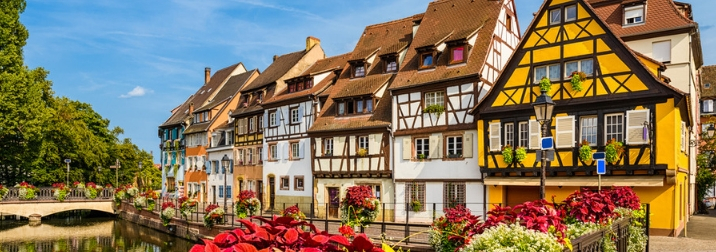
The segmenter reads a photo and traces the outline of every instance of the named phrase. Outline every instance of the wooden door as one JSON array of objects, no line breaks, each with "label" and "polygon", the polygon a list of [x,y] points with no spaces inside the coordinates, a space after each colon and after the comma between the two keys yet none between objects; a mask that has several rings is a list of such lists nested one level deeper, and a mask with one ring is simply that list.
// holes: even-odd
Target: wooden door
[{"label": "wooden door", "polygon": [[[263,184],[262,180],[258,180],[257,183],[257,187],[256,189],[257,193],[257,197],[261,203],[262,204],[264,204],[263,199]],[[251,189],[254,190],[254,188]]]},{"label": "wooden door", "polygon": [[269,210],[273,210],[274,208],[275,190],[275,177],[269,177],[269,199]]},{"label": "wooden door", "polygon": [[513,206],[529,201],[533,201],[539,199],[539,195],[540,189],[539,187],[531,186],[507,186],[506,192],[506,205]]},{"label": "wooden door", "polygon": [[216,204],[216,186],[212,186],[212,204]]},{"label": "wooden door", "polygon": [[339,218],[338,214],[340,205],[340,191],[338,187],[327,187],[327,190],[329,202],[329,217],[332,218]]}]

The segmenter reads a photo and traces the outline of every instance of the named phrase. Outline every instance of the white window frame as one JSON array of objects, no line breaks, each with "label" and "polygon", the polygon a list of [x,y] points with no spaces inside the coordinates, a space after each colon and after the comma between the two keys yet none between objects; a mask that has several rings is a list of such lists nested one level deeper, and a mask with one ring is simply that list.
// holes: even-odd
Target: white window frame
[{"label": "white window frame", "polygon": [[713,113],[714,111],[714,104],[713,100],[703,100],[702,105],[702,112],[707,113]]},{"label": "white window frame", "polygon": [[294,159],[299,159],[300,157],[300,142],[292,142],[291,144],[290,142],[291,152],[291,158]]},{"label": "white window frame", "polygon": [[522,147],[527,148],[529,147],[529,124],[527,121],[523,121],[518,123],[518,145]]},{"label": "white window frame", "polygon": [[438,91],[434,92],[427,92],[424,94],[425,108],[426,108],[432,105],[439,105],[444,106],[444,92],[442,91]]},{"label": "white window frame", "polygon": [[247,164],[254,164],[254,149],[252,148],[248,148],[247,151],[248,161],[247,159]]},{"label": "white window frame", "polygon": [[561,72],[560,64],[548,64],[550,65],[545,65],[534,67],[534,77],[535,83],[539,83],[541,81],[542,77],[537,75],[537,70],[543,68],[545,69],[545,76],[543,77],[547,77],[551,81],[557,81],[561,80],[561,74],[557,74],[557,76],[551,76],[550,73],[550,69],[553,67],[559,68]]},{"label": "white window frame", "polygon": [[251,133],[255,132],[255,127],[256,129],[254,122],[255,124],[255,121],[256,117],[251,117],[250,119],[249,117],[248,132]]},{"label": "white window frame", "polygon": [[[580,117],[580,136],[579,143],[581,146],[581,142],[585,140],[589,141],[590,146],[596,146],[598,138],[597,139],[598,132],[597,134],[598,128],[598,118],[595,114],[590,116],[584,116]],[[594,140],[590,142],[587,137]],[[590,121],[593,121],[592,125]]]},{"label": "white window frame", "polygon": [[[645,5],[636,5],[638,6],[625,7],[623,13],[624,17],[623,24],[626,25],[630,25],[641,24],[645,22]],[[631,13],[635,13],[635,15],[630,15],[628,14],[633,14]],[[635,19],[639,19],[638,21]],[[634,19],[630,21],[630,19]]]},{"label": "white window frame", "polygon": [[276,117],[277,111],[273,111],[275,112],[270,112],[269,115],[269,126],[275,126],[277,125],[277,121]]},{"label": "white window frame", "polygon": [[291,119],[291,123],[300,123],[300,118],[299,111],[298,107],[295,107],[290,109]]},{"label": "white window frame", "polygon": [[[557,9],[552,9],[548,11],[548,21],[549,25],[551,25],[560,24],[562,21],[562,12],[561,8],[555,8]],[[553,13],[557,13],[559,16],[558,15],[558,20],[554,20],[553,15],[554,17]]]},{"label": "white window frame", "polygon": [[329,151],[331,154],[329,155],[333,155],[333,138],[324,138],[323,140],[322,138],[324,149],[324,153],[321,154],[326,155]]},{"label": "white window frame", "polygon": [[365,64],[361,64],[359,65],[355,65],[354,70],[353,78],[358,78],[365,77],[366,73],[366,68]]},{"label": "white window frame", "polygon": [[[574,21],[578,19],[578,12],[577,5],[569,5],[564,8],[564,18],[565,22],[567,22]],[[574,8],[574,16],[575,17],[571,18],[568,16],[569,10],[570,9]]]},{"label": "white window frame", "polygon": [[573,61],[565,62],[564,67],[564,74],[567,79],[571,79],[572,75],[572,72],[567,69],[567,65],[571,63],[577,63],[577,71],[585,73],[588,76],[592,76],[594,71],[594,68],[587,72],[582,69],[582,62],[590,61],[592,62],[592,66],[594,67],[594,63],[593,59],[589,58],[591,59],[584,59]]},{"label": "white window frame", "polygon": [[[603,130],[605,139],[604,138],[605,143],[606,143],[613,138],[620,142],[624,141],[624,130],[625,118],[624,113],[611,113],[609,114],[605,114],[604,117],[604,126]],[[616,124],[620,126],[616,128],[620,131],[617,133],[608,133],[608,127],[612,125],[614,125],[614,123],[610,124],[608,122],[608,118],[611,117],[617,118],[615,117],[617,116],[621,117],[621,122],[622,123]],[[614,136],[620,136],[618,137],[612,137]]]},{"label": "white window frame", "polygon": [[274,145],[269,145],[269,155],[270,155],[269,159],[272,160],[278,160],[278,148],[276,144],[272,144]]},{"label": "white window frame", "polygon": [[417,159],[418,155],[423,154],[427,159],[429,156],[430,145],[429,142],[430,142],[428,137],[424,137],[426,138],[415,138],[414,140],[415,156]]},{"label": "white window frame", "polygon": [[[446,139],[446,145],[447,155],[453,154],[462,155],[464,147],[463,149],[464,143],[462,134],[458,136],[447,136]],[[451,142],[450,140],[452,140],[452,144]]]},{"label": "white window frame", "polygon": [[512,146],[513,148],[517,148],[516,147],[514,144],[514,131],[515,133],[514,127],[514,123],[506,123],[503,125],[505,142],[505,146]]}]

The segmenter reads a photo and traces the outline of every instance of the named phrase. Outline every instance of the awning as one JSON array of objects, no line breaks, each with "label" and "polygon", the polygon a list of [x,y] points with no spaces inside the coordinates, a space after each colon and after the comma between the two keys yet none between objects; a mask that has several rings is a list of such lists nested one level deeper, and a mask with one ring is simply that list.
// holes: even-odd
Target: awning
[{"label": "awning", "polygon": [[[641,175],[636,175],[632,176],[602,176],[602,186],[627,186],[650,187],[660,187],[664,185],[664,175],[655,175],[651,176]],[[598,186],[598,176],[575,176],[573,177],[547,177],[545,182],[547,186],[575,186],[579,187],[586,186]],[[496,185],[519,186],[540,186],[540,177],[487,177],[483,179],[485,185]]]}]

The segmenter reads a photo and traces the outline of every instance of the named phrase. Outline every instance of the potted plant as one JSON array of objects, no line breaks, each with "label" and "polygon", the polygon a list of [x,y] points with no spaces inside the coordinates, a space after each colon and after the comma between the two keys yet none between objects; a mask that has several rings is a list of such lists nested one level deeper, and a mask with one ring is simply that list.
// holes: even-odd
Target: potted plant
[{"label": "potted plant", "polygon": [[10,190],[5,187],[3,187],[0,183],[0,200],[1,202],[3,198],[8,194],[9,191]]},{"label": "potted plant", "polygon": [[366,156],[368,151],[366,150],[368,149],[363,148],[359,148],[356,153],[359,156],[364,157]]},{"label": "potted plant", "polygon": [[238,199],[238,201],[235,205],[235,214],[238,219],[243,219],[249,216],[255,215],[261,207],[260,201],[255,196],[254,192],[247,190],[245,190],[240,192]]},{"label": "potted plant", "polygon": [[589,142],[587,140],[583,140],[580,147],[579,152],[579,157],[581,161],[586,162],[590,162],[592,159],[592,149]]},{"label": "potted plant", "polygon": [[605,161],[611,164],[615,164],[618,160],[622,153],[623,149],[623,144],[615,139],[616,138],[612,138],[612,139],[608,141],[606,146],[605,147]]},{"label": "potted plant", "polygon": [[507,145],[503,147],[502,150],[503,161],[508,164],[512,164],[514,160],[513,157],[514,157],[513,152],[513,148],[509,145]]},{"label": "potted plant", "polygon": [[145,194],[140,194],[140,195],[134,198],[133,204],[135,208],[139,211],[142,211],[147,203],[147,198],[143,195]]},{"label": "potted plant", "polygon": [[95,199],[98,195],[98,191],[103,189],[102,188],[102,187],[97,185],[93,182],[87,182],[82,188],[84,192],[85,197],[88,199]]},{"label": "potted plant", "polygon": [[515,150],[515,154],[514,158],[517,163],[522,163],[526,157],[526,149],[523,147],[521,146],[516,149]]},{"label": "potted plant", "polygon": [[355,228],[359,226],[364,227],[368,226],[372,222],[374,221],[378,214],[380,202],[375,197],[370,186],[352,186],[347,189],[346,196],[341,203],[341,218],[342,224],[350,226]]},{"label": "potted plant", "polygon": [[414,212],[418,212],[422,210],[422,206],[421,202],[417,200],[413,200],[411,203],[411,207]]},{"label": "potted plant", "polygon": [[437,104],[433,104],[428,106],[423,109],[423,113],[430,113],[436,115],[436,117],[440,117],[440,115],[444,112],[444,108],[443,105]]},{"label": "potted plant", "polygon": [[211,204],[205,208],[204,225],[206,227],[210,229],[216,224],[223,222],[223,219],[225,212],[223,209],[216,204]]},{"label": "potted plant", "polygon": [[183,196],[178,199],[179,208],[181,213],[184,218],[188,218],[188,217],[192,212],[197,211],[198,202],[197,200],[192,198],[188,198],[187,196]]},{"label": "potted plant", "polygon": [[153,211],[156,205],[156,200],[158,199],[158,195],[155,191],[151,190],[147,190],[144,194],[144,195],[146,198],[147,206],[147,210],[149,211]]},{"label": "potted plant", "polygon": [[461,158],[462,156],[461,152],[455,152],[457,153],[449,152],[448,154],[448,158]]},{"label": "potted plant", "polygon": [[28,200],[35,199],[37,190],[36,187],[24,181],[14,187],[19,187],[18,192],[18,196],[20,200]]},{"label": "potted plant", "polygon": [[53,190],[53,197],[57,200],[61,202],[63,202],[64,201],[71,190],[70,188],[63,183],[54,183],[52,184]]},{"label": "potted plant", "polygon": [[416,158],[419,160],[423,160],[426,159],[426,155],[421,153],[422,154],[417,154]]},{"label": "potted plant", "polygon": [[582,85],[584,81],[586,81],[587,76],[586,75],[584,72],[578,71],[574,71],[571,76],[572,76],[570,81],[572,86],[572,89],[576,91],[582,91]]},{"label": "potted plant", "polygon": [[297,205],[293,205],[280,212],[281,217],[289,217],[295,220],[296,221],[303,221],[307,218],[306,217],[304,213],[300,211],[299,207]]},{"label": "potted plant", "polygon": [[539,81],[540,89],[545,91],[548,92],[551,90],[551,82],[548,77],[544,77]]},{"label": "potted plant", "polygon": [[160,217],[164,226],[168,226],[171,220],[176,214],[176,208],[173,202],[169,201],[162,203],[162,209],[160,215]]}]

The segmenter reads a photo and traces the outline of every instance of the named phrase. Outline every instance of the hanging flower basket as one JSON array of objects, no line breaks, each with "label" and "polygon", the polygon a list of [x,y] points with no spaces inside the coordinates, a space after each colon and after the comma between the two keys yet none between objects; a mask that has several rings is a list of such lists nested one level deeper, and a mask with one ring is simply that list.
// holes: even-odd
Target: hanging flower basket
[{"label": "hanging flower basket", "polygon": [[582,91],[582,86],[583,82],[587,80],[587,77],[585,73],[580,71],[574,71],[573,73],[572,71],[572,76],[570,81],[572,86],[572,89],[579,92],[580,91]]},{"label": "hanging flower basket", "polygon": [[512,164],[514,160],[513,148],[509,145],[507,145],[503,147],[502,150],[503,161],[508,164]]},{"label": "hanging flower basket", "polygon": [[205,208],[204,225],[206,227],[210,229],[216,224],[222,223],[225,212],[223,209],[216,204],[211,204]]},{"label": "hanging flower basket", "polygon": [[605,160],[607,163],[614,164],[618,161],[622,154],[623,150],[623,144],[615,139],[613,138],[607,142],[607,144],[605,147]]},{"label": "hanging flower basket", "polygon": [[160,217],[164,226],[168,226],[171,220],[176,214],[176,208],[173,202],[169,201],[170,202],[164,202],[162,205],[162,209],[160,215]]},{"label": "hanging flower basket", "polygon": [[441,114],[444,113],[444,106],[439,104],[433,104],[428,106],[423,109],[423,113],[430,113],[436,115],[436,117],[440,117]]},{"label": "hanging flower basket", "polygon": [[198,201],[195,199],[191,199],[186,196],[183,196],[178,199],[178,203],[180,208],[180,211],[183,217],[188,219],[189,215],[193,212],[197,211],[198,207]]},{"label": "hanging flower basket", "polygon": [[540,81],[539,83],[541,91],[542,90],[548,92],[551,90],[551,84],[552,86],[550,79],[546,77],[543,77]]},{"label": "hanging flower basket", "polygon": [[379,211],[380,202],[374,197],[370,186],[352,186],[347,189],[346,197],[343,200],[341,204],[341,219],[343,224],[353,227],[361,226],[362,227],[366,227],[376,219]]},{"label": "hanging flower basket", "polygon": [[19,188],[18,191],[18,196],[20,200],[31,200],[36,198],[36,194],[37,190],[36,187],[24,181],[19,184],[18,183],[15,187]]},{"label": "hanging flower basket", "polygon": [[57,201],[63,202],[66,198],[69,193],[70,193],[71,189],[63,183],[54,183],[53,185],[52,183],[53,190],[52,188],[53,196]]},{"label": "hanging flower basket", "polygon": [[363,148],[359,148],[356,153],[359,156],[364,157],[366,156],[368,152],[367,149]]},{"label": "hanging flower basket", "polygon": [[592,161],[592,149],[589,142],[587,140],[583,140],[580,147],[579,152],[579,156],[580,160],[586,163]]},{"label": "hanging flower basket", "polygon": [[515,150],[515,154],[514,158],[516,162],[516,163],[521,164],[525,159],[527,155],[526,149],[523,147],[521,146],[516,148]]},{"label": "hanging flower basket", "polygon": [[245,190],[240,192],[238,199],[238,201],[235,205],[235,214],[238,219],[243,219],[257,214],[258,211],[261,207],[260,201],[255,196],[254,192],[247,190]]}]

